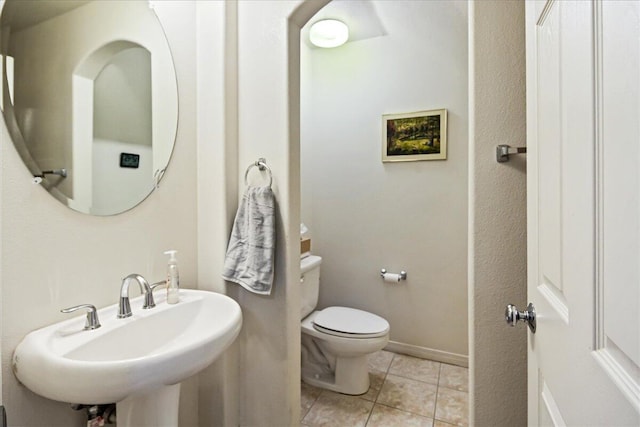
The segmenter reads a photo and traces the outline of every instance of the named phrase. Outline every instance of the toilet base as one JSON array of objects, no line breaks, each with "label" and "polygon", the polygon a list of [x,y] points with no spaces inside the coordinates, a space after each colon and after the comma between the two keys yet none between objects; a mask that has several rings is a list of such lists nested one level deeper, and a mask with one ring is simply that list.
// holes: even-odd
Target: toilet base
[{"label": "toilet base", "polygon": [[335,374],[314,374],[302,372],[302,380],[307,384],[337,392],[350,395],[360,395],[365,393],[369,390],[370,382],[368,368],[368,355],[352,357],[336,357]]}]

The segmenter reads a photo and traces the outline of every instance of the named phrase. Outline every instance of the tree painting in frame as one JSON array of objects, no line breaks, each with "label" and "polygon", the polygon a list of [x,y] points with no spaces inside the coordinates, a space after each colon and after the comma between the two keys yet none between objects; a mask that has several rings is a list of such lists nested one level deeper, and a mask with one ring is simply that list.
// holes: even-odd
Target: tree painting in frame
[{"label": "tree painting in frame", "polygon": [[412,113],[383,115],[383,137],[382,162],[414,161],[429,160],[443,160],[447,158],[447,137],[446,132],[447,112],[445,108],[439,110],[421,111]]}]

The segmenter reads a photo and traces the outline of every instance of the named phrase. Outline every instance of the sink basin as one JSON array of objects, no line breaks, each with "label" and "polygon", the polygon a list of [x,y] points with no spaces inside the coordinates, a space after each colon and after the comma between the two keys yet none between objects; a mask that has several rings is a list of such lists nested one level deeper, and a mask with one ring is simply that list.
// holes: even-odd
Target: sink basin
[{"label": "sink basin", "polygon": [[97,310],[102,327],[94,330],[83,330],[85,315],[54,324],[29,333],[14,351],[13,363],[15,375],[30,390],[49,399],[71,403],[102,404],[120,402],[130,397],[152,393],[156,390],[179,383],[208,366],[235,340],[241,328],[242,316],[239,304],[225,295],[205,291],[180,289],[180,303],[172,305],[166,304],[164,292],[156,292],[156,308],[142,310],[142,296],[131,300],[133,316],[125,319],[116,319],[118,304]]}]

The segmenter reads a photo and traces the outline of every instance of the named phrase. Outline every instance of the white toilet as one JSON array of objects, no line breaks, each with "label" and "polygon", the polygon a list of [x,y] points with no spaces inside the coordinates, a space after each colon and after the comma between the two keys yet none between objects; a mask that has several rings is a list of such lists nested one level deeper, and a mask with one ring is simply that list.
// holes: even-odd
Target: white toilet
[{"label": "white toilet", "polygon": [[368,312],[356,309],[336,306],[314,311],[318,301],[321,257],[311,255],[301,260],[301,289],[302,370],[302,380],[311,385],[346,394],[355,395],[366,393],[369,388],[368,355],[384,348],[389,341],[389,324],[384,318]]}]

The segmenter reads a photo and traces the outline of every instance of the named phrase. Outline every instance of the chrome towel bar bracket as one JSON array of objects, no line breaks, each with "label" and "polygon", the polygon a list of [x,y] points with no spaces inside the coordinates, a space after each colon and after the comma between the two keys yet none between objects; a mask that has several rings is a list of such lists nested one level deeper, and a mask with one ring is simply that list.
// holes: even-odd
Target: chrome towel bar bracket
[{"label": "chrome towel bar bracket", "polygon": [[496,146],[496,160],[501,163],[509,161],[509,154],[526,154],[528,148],[524,147],[514,147],[504,144]]}]

